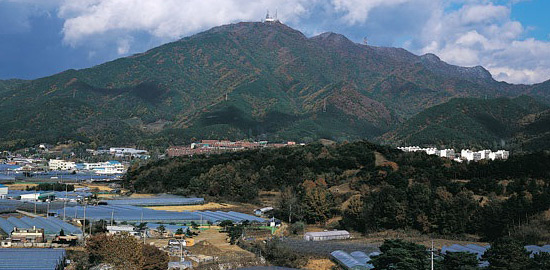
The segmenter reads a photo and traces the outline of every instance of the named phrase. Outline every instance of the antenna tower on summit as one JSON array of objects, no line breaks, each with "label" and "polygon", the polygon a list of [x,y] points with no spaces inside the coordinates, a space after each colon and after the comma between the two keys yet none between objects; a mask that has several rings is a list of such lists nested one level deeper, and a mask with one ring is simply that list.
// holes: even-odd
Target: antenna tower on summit
[{"label": "antenna tower on summit", "polygon": [[266,17],[264,22],[268,23],[279,22],[278,18],[277,17],[277,11],[276,9],[275,16],[270,16],[269,11],[268,9],[267,12]]}]

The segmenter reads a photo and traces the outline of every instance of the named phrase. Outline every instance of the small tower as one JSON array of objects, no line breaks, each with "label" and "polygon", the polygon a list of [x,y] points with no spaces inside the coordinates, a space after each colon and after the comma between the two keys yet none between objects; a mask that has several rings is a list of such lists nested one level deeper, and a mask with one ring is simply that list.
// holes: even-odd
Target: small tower
[{"label": "small tower", "polygon": [[268,9],[267,12],[266,17],[264,21],[266,23],[270,23],[279,22],[279,20],[277,18],[277,12],[276,10],[275,15],[274,17],[270,16],[269,11]]}]

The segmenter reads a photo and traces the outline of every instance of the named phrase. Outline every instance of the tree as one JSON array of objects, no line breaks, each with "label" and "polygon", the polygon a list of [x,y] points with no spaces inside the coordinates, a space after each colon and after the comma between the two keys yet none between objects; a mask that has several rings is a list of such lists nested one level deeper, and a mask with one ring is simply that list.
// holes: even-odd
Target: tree
[{"label": "tree", "polygon": [[330,218],[330,210],[333,205],[334,201],[331,194],[328,190],[325,181],[321,179],[314,182],[312,181],[306,180],[302,185],[303,192],[301,192],[300,201],[302,202],[303,208],[304,218],[310,223],[323,223]]},{"label": "tree", "polygon": [[228,229],[228,227],[232,227],[233,226],[233,222],[230,220],[224,220],[219,223],[219,226],[224,228],[224,231],[227,231]]},{"label": "tree", "polygon": [[283,267],[301,268],[307,261],[303,257],[284,246],[278,238],[273,239],[268,241],[264,244],[259,244],[259,247],[264,258],[273,265]]},{"label": "tree", "polygon": [[420,245],[398,239],[394,240],[385,240],[384,244],[380,248],[381,254],[378,256],[373,256],[371,262],[377,270],[393,269],[398,270],[407,270],[412,269],[421,270],[429,268],[429,260],[428,253],[425,246]]},{"label": "tree", "polygon": [[466,252],[448,252],[443,255],[443,260],[441,264],[441,270],[473,270],[478,269],[479,262],[476,255],[472,253]]},{"label": "tree", "polygon": [[157,230],[161,235],[165,235],[164,234],[166,230],[166,227],[165,226],[161,224],[161,226],[160,224],[157,228]]},{"label": "tree", "polygon": [[107,263],[116,267],[116,269],[142,269],[143,261],[142,244],[134,237],[126,234],[114,235],[99,234],[93,236],[87,241],[86,250],[89,255],[89,260],[92,265],[96,265],[102,263]]},{"label": "tree", "polygon": [[141,269],[154,270],[167,269],[169,260],[168,254],[151,245],[144,245],[133,236],[126,234],[114,235],[98,234],[91,237],[87,242],[85,248],[87,255],[89,266],[97,265],[102,263],[106,263],[112,265],[117,269]]},{"label": "tree", "polygon": [[65,236],[64,230],[62,228],[59,233],[59,236]]},{"label": "tree", "polygon": [[147,227],[147,222],[143,222],[139,223],[136,227],[139,231],[142,231],[146,229]]},{"label": "tree", "polygon": [[490,248],[483,254],[482,259],[488,261],[490,265],[489,264],[488,270],[518,270],[529,269],[530,257],[529,259],[530,252],[527,251],[522,244],[512,239],[508,238],[501,238],[492,244]]},{"label": "tree", "polygon": [[154,246],[150,245],[146,245],[144,244],[142,248],[143,258],[143,265],[141,269],[146,270],[164,270],[168,268],[168,263],[170,259],[168,254]]},{"label": "tree", "polygon": [[175,233],[177,235],[183,235],[184,233],[182,228],[178,228]]},{"label": "tree", "polygon": [[534,255],[531,261],[531,263],[529,269],[536,270],[545,270],[550,269],[550,253],[542,252],[535,254]]},{"label": "tree", "polygon": [[196,222],[192,221],[191,222],[191,227],[196,230],[199,228],[198,224]]}]

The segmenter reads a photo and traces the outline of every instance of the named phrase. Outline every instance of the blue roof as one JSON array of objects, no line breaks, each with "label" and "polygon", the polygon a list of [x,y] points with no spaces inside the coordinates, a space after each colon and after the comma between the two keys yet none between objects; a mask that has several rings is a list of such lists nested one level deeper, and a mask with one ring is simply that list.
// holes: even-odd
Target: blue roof
[{"label": "blue roof", "polygon": [[53,249],[31,248],[0,248],[0,269],[15,269],[24,270],[28,269],[39,270],[52,270],[59,269],[63,264],[66,254],[64,249]]},{"label": "blue roof", "polygon": [[49,218],[39,217],[32,218],[28,217],[17,218],[13,217],[10,217],[6,219],[0,217],[0,227],[6,234],[10,234],[13,230],[14,227],[23,228],[30,228],[34,227],[44,229],[44,233],[47,235],[54,235],[58,234],[63,229],[65,233],[70,234],[82,234],[81,229],[71,224],[62,221],[56,218],[50,217]]},{"label": "blue roof", "polygon": [[110,205],[122,205],[145,206],[166,206],[185,205],[189,205],[204,204],[204,198],[191,198],[171,196],[159,196],[155,197],[142,198],[122,199],[116,199],[103,201]]},{"label": "blue roof", "polygon": [[[237,223],[246,220],[260,222],[265,222],[265,219],[250,215],[234,212],[225,212],[219,211],[215,212],[207,211],[197,211],[191,212],[187,211],[179,212],[156,210],[128,205],[100,205],[96,206],[86,206],[86,218],[92,220],[110,220],[112,216],[115,221],[144,222],[152,222],[161,223],[176,222],[187,223],[193,221],[199,223],[209,221],[213,223],[217,223],[227,219]],[[84,206],[75,206],[73,207],[66,207],[65,212],[67,217],[72,217],[83,218],[84,214]],[[59,216],[63,216],[63,209],[58,209],[49,211],[55,213]]]},{"label": "blue roof", "polygon": [[346,252],[341,250],[337,250],[332,252],[331,251],[331,255],[336,261],[342,265],[347,269],[371,269],[371,267],[366,264],[359,261],[357,259]]}]

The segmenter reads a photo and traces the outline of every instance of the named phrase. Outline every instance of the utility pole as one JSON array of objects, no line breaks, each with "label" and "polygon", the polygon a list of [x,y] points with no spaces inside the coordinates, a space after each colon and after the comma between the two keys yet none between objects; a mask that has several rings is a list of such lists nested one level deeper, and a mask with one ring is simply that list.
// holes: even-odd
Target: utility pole
[{"label": "utility pole", "polygon": [[68,187],[67,183],[65,183],[66,187],[65,194],[64,202],[63,211],[63,221],[67,220],[66,219],[66,207],[67,193]]},{"label": "utility pole", "polygon": [[432,239],[431,252],[431,270],[434,270],[434,243]]},{"label": "utility pole", "polygon": [[86,231],[85,233],[86,225],[86,202],[84,206],[83,223],[83,227],[82,225],[83,231],[82,229],[83,233],[84,245],[86,244]]},{"label": "utility pole", "polygon": [[114,213],[114,209],[113,208],[112,212],[110,225],[113,226]]}]

